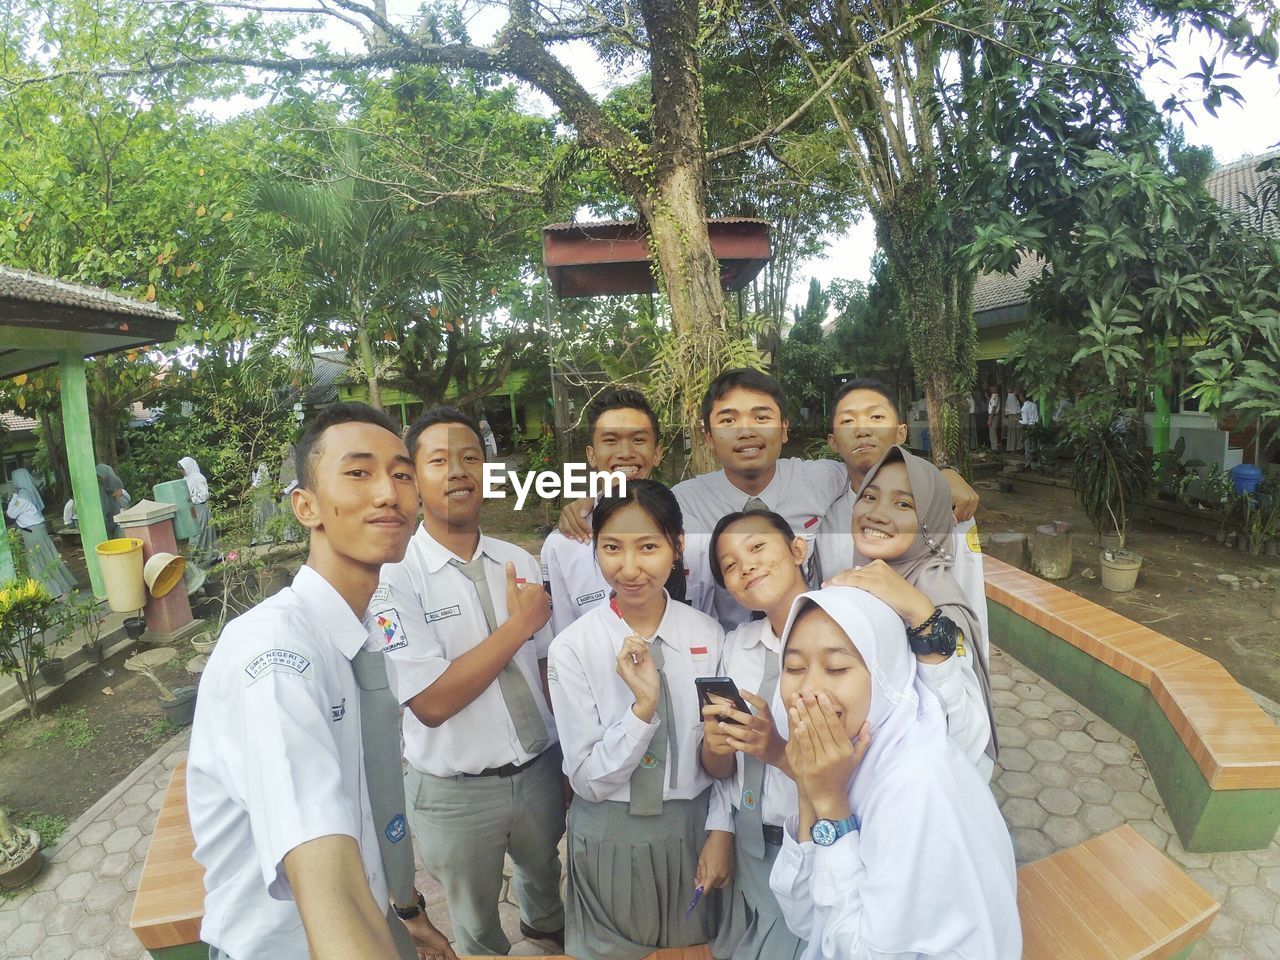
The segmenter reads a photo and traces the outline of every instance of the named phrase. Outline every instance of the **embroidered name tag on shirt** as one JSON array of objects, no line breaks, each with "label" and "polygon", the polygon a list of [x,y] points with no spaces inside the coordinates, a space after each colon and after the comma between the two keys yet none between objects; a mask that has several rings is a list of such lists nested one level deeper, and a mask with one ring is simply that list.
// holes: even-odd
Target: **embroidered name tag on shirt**
[{"label": "embroidered name tag on shirt", "polygon": [[345,716],[346,710],[345,706],[346,698],[343,698],[342,702],[339,705],[331,706],[331,721],[336,722],[341,721]]},{"label": "embroidered name tag on shirt", "polygon": [[577,597],[575,601],[577,605],[581,606],[585,604],[595,602],[604,599],[606,591],[600,590],[589,594]]},{"label": "embroidered name tag on shirt", "polygon": [[425,621],[430,624],[456,616],[460,616],[461,611],[459,605],[453,605],[453,606],[442,608],[433,611],[425,612]]},{"label": "embroidered name tag on shirt", "polygon": [[692,646],[688,648],[693,660],[707,660],[709,653],[708,646]]},{"label": "embroidered name tag on shirt", "polygon": [[407,644],[407,639],[399,622],[399,614],[393,607],[375,615],[375,622],[381,634],[383,641],[381,648],[384,653],[404,648]]},{"label": "embroidered name tag on shirt", "polygon": [[390,596],[390,591],[388,586],[384,584],[380,584],[376,589],[371,598],[371,603],[388,600]]},{"label": "embroidered name tag on shirt", "polygon": [[251,683],[270,672],[292,672],[304,676],[311,666],[309,659],[294,651],[279,648],[266,651],[253,659],[245,667],[245,673]]}]

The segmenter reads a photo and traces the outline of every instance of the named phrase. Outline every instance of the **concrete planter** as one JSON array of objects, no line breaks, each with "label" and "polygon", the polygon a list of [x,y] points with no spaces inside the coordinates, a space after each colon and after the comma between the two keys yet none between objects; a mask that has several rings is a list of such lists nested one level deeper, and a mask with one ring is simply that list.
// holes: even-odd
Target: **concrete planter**
[{"label": "concrete planter", "polygon": [[1128,592],[1134,590],[1142,563],[1142,557],[1122,550],[1104,551],[1100,554],[1101,577],[1104,588],[1114,592]]}]

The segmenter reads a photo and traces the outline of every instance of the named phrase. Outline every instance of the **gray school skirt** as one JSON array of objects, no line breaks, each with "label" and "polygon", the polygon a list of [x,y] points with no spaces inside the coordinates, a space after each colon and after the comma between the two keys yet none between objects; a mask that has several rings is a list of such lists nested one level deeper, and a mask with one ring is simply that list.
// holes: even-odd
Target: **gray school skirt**
[{"label": "gray school skirt", "polygon": [[568,894],[566,900],[566,954],[581,960],[640,960],[659,948],[688,946],[710,942],[720,921],[720,891],[709,892],[700,900],[689,919],[684,916],[694,895],[697,860],[706,837],[705,825],[710,788],[695,800],[666,800],[659,816],[631,816],[628,803],[613,801],[591,802],[575,795],[568,813]]},{"label": "gray school skirt", "polygon": [[61,558],[48,532],[47,525],[43,522],[30,529],[18,528],[27,557],[28,574],[41,582],[52,596],[56,598],[66,595],[76,588],[76,582],[73,576]]},{"label": "gray school skirt", "polygon": [[735,832],[735,863],[734,880],[719,933],[712,945],[712,956],[718,960],[800,960],[807,943],[798,939],[787,926],[769,883],[770,873],[781,846],[766,844],[764,858],[757,858],[744,851],[738,836]]}]

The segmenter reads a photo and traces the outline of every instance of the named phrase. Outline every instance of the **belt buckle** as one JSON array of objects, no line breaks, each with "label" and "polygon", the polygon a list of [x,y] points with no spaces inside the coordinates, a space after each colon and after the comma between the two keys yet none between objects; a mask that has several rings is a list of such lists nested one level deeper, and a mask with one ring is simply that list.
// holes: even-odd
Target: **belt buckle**
[{"label": "belt buckle", "polygon": [[780,825],[762,824],[762,832],[765,843],[777,846],[781,846],[784,838],[783,829]]}]

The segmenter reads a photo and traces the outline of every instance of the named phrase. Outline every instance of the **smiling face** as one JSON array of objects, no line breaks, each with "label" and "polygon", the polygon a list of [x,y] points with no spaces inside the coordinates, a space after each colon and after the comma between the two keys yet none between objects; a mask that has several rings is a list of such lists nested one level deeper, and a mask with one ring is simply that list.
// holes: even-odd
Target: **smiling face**
[{"label": "smiling face", "polygon": [[747,609],[771,613],[779,603],[789,603],[797,591],[803,592],[805,584],[800,568],[806,556],[806,543],[798,536],[790,542],[764,517],[749,515],[726,527],[716,541],[716,560],[719,564],[726,588],[737,602]]},{"label": "smiling face", "polygon": [[860,480],[891,446],[905,442],[908,430],[907,425],[901,422],[895,409],[887,397],[877,391],[868,389],[857,389],[850,391],[841,398],[833,415],[833,429],[828,438],[829,446],[840,455],[850,473],[851,478]]},{"label": "smiling face", "polygon": [[429,529],[468,529],[476,526],[482,504],[482,476],[484,457],[482,440],[465,424],[445,422],[431,425],[422,432],[418,439],[415,454],[418,488],[423,502],[424,520]]},{"label": "smiling face", "polygon": [[855,738],[869,714],[872,694],[872,680],[864,662],[849,638],[836,622],[816,604],[809,603],[793,623],[783,654],[779,688],[783,703],[790,708],[798,695],[811,702],[820,691],[831,699],[850,740]]},{"label": "smiling face", "polygon": [[586,448],[588,462],[593,469],[603,471],[619,471],[626,475],[628,480],[647,478],[662,458],[663,449],[657,442],[650,416],[644,411],[634,408],[623,407],[607,410],[598,417],[594,426],[591,445]]},{"label": "smiling face", "polygon": [[906,465],[899,460],[886,462],[877,472],[853,507],[852,527],[855,546],[859,553],[870,560],[880,559],[890,561],[903,555],[912,545],[919,529],[919,522]]},{"label": "smiling face", "polygon": [[412,535],[418,500],[413,464],[401,438],[381,426],[365,422],[344,422],[328,427],[318,440],[318,454],[313,454],[310,488],[296,488],[291,497],[297,519],[315,534],[322,534],[331,552],[369,568],[401,560]]},{"label": "smiling face", "polygon": [[788,424],[774,399],[766,393],[743,387],[735,387],[713,403],[710,411],[708,437],[716,456],[730,479],[738,478],[753,480],[773,470],[788,436]]},{"label": "smiling face", "polygon": [[657,599],[661,594],[675,564],[677,552],[683,550],[683,535],[673,544],[646,510],[637,503],[632,503],[614,512],[597,535],[596,556],[603,576],[616,593],[619,603],[625,607],[637,607]]}]

